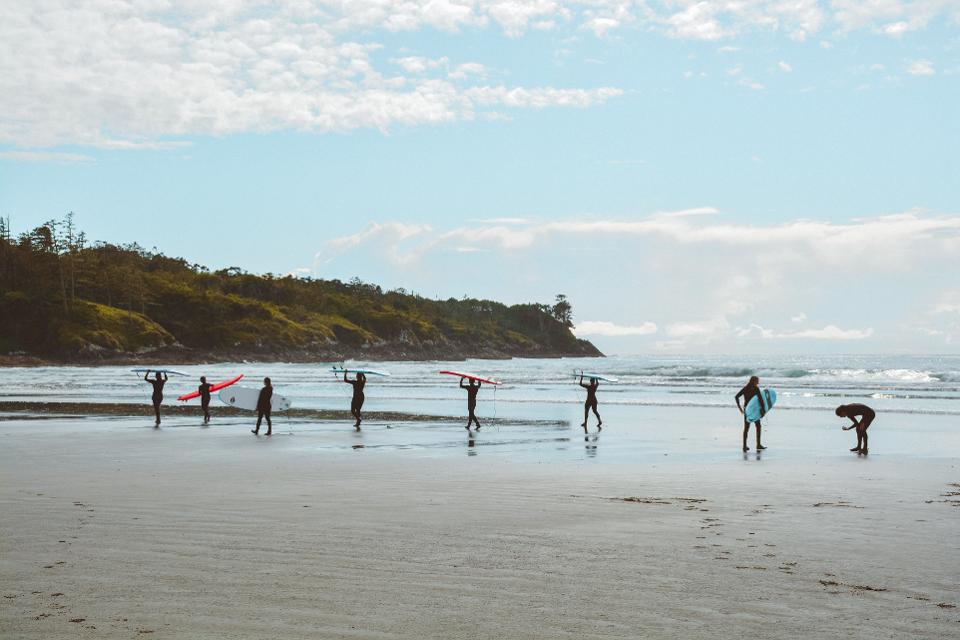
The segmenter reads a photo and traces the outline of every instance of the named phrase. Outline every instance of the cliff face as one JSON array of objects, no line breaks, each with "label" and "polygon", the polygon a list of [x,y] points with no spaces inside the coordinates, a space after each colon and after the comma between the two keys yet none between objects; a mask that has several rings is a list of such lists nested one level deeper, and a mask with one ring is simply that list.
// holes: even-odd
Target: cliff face
[{"label": "cliff face", "polygon": [[488,300],[428,300],[401,290],[384,292],[380,287],[356,281],[348,283],[245,274],[236,269],[214,272],[132,246],[65,247],[36,231],[13,242],[0,238],[0,354],[17,354],[61,361],[120,360],[163,357],[167,361],[193,361],[215,359],[297,360],[384,359],[434,359],[584,356],[602,355],[591,343],[575,338],[567,324],[555,318],[547,306],[534,304],[508,306]]}]

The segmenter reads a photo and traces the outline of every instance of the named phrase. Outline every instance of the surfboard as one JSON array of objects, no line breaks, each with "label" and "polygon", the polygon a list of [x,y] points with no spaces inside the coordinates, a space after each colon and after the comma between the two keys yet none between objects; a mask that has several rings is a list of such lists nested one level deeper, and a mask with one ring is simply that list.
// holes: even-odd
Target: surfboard
[{"label": "surfboard", "polygon": [[[230,406],[250,411],[255,411],[257,407],[257,402],[259,398],[260,389],[234,386],[221,390],[218,395],[221,401]],[[272,412],[278,412],[288,410],[293,404],[285,397],[274,393],[271,400]]]},{"label": "surfboard", "polygon": [[148,373],[152,372],[157,373],[164,373],[168,375],[187,376],[188,374],[172,370],[166,369],[159,369],[139,368],[129,370],[132,372],[139,373]]},{"label": "surfboard", "polygon": [[[217,383],[211,386],[210,391],[212,393],[230,386],[234,384],[244,377],[242,373],[234,378],[229,380]],[[176,398],[180,401],[187,401],[199,397],[200,395],[199,391],[195,391]]]},{"label": "surfboard", "polygon": [[574,377],[579,379],[581,376],[585,379],[589,379],[593,378],[610,383],[615,383],[619,381],[616,377],[608,376],[600,374],[588,372],[574,372],[573,375]]},{"label": "surfboard", "polygon": [[388,372],[370,369],[357,369],[336,367],[332,367],[330,370],[335,373],[341,374],[348,373],[354,373],[352,374],[362,373],[366,375],[388,376],[392,375]]},{"label": "surfboard", "polygon": [[754,396],[749,402],[744,410],[744,414],[747,422],[753,423],[761,419],[760,412],[760,402],[762,397],[764,411],[769,412],[776,403],[777,397],[777,392],[773,389],[762,389],[760,396]]},{"label": "surfboard", "polygon": [[484,383],[495,385],[501,385],[502,383],[498,381],[477,376],[470,374],[447,370],[443,370],[438,373],[478,381]]}]

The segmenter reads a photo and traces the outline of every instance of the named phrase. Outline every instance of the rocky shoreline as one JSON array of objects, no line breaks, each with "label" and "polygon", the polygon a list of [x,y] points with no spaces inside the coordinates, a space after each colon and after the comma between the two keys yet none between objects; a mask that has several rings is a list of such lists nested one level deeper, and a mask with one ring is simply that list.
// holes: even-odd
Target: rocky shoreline
[{"label": "rocky shoreline", "polygon": [[496,360],[522,358],[603,357],[603,353],[587,341],[579,341],[577,345],[583,348],[573,351],[537,350],[524,351],[508,350],[490,346],[475,347],[446,345],[422,346],[411,350],[407,344],[401,347],[385,346],[344,350],[272,349],[235,350],[210,352],[182,347],[168,347],[136,353],[101,350],[59,355],[13,354],[0,354],[0,367],[75,365],[83,366],[136,365],[162,363],[172,365],[195,365],[219,362],[289,362],[293,363],[336,362],[356,360],[373,361],[454,361],[470,359],[483,359]]}]

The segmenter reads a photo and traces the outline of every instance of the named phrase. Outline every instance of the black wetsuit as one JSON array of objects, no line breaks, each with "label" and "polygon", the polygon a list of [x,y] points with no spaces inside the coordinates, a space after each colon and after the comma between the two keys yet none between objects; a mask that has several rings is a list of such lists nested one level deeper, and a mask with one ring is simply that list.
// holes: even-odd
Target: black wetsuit
[{"label": "black wetsuit", "polygon": [[[851,451],[863,453],[868,453],[868,439],[867,430],[877,415],[873,409],[865,405],[858,403],[843,405],[845,409],[845,416],[856,424],[857,444]],[[861,419],[856,420],[857,416]]]},{"label": "black wetsuit", "polygon": [[199,385],[198,390],[201,400],[201,405],[204,416],[204,423],[209,422],[210,418],[209,403],[210,405],[211,395],[210,390],[213,385],[209,383],[203,383]]},{"label": "black wetsuit", "polygon": [[592,409],[598,421],[598,427],[603,423],[598,412],[598,401],[596,396],[599,384],[597,380],[593,380],[588,384],[583,383],[582,378],[579,383],[581,387],[585,388],[587,392],[584,408],[584,422],[582,426],[586,428],[589,412]]},{"label": "black wetsuit", "polygon": [[263,419],[266,418],[268,429],[266,435],[272,435],[272,430],[271,413],[272,405],[271,400],[273,391],[271,386],[264,386],[261,390],[258,399],[257,405],[258,417],[254,433],[258,433]]},{"label": "black wetsuit", "polygon": [[[744,404],[742,410],[744,418],[743,439],[742,447],[744,452],[749,451],[746,442],[750,424],[746,417],[746,408],[752,398],[757,397],[760,405],[760,415],[762,418],[765,414],[763,399],[761,396],[761,390],[759,386],[748,383],[736,394],[735,399],[738,407],[740,407],[740,399],[744,398]],[[761,443],[761,437],[762,425],[759,419],[753,423],[756,425],[756,444],[758,452],[766,448]]]},{"label": "black wetsuit", "polygon": [[[744,402],[743,406],[744,420],[745,424],[747,424],[746,413],[746,408],[753,397],[761,396],[761,391],[758,385],[756,386],[747,384],[735,396],[738,406],[740,398],[743,398]],[[759,398],[761,418],[765,415],[762,398]],[[756,424],[760,424],[759,419]]]},{"label": "black wetsuit", "polygon": [[155,412],[156,424],[159,425],[161,421],[160,413],[160,409],[163,399],[163,388],[167,380],[166,376],[162,379],[145,379],[153,386],[152,402]]},{"label": "black wetsuit", "polygon": [[351,414],[356,418],[356,426],[359,427],[361,420],[361,410],[365,400],[364,389],[366,380],[358,378],[354,380],[347,380],[346,376],[344,381],[352,386],[353,390],[353,394],[351,402]]},{"label": "black wetsuit", "polygon": [[873,409],[865,405],[858,403],[854,403],[852,404],[844,405],[846,410],[846,416],[852,419],[855,417],[859,417],[860,419],[858,423],[860,429],[866,430],[875,418],[876,414]]},{"label": "black wetsuit", "polygon": [[468,410],[468,422],[466,427],[469,431],[471,423],[475,423],[478,430],[482,427],[481,426],[475,414],[475,410],[477,403],[477,396],[482,384],[478,381],[474,384],[464,385],[464,379],[460,379],[460,387],[466,390],[468,394],[467,402]]}]

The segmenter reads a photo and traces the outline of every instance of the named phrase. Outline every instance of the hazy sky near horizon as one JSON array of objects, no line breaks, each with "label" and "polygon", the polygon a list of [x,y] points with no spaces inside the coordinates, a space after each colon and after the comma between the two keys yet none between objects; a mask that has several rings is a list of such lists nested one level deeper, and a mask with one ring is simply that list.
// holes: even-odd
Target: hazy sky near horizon
[{"label": "hazy sky near horizon", "polygon": [[299,0],[282,4],[263,0],[44,0],[0,3],[0,211],[20,232],[72,210],[90,238],[137,243],[208,266],[369,281],[430,296],[547,302],[562,291],[572,300],[577,331],[608,352],[959,352],[960,333],[960,0],[723,0],[456,0]]}]

